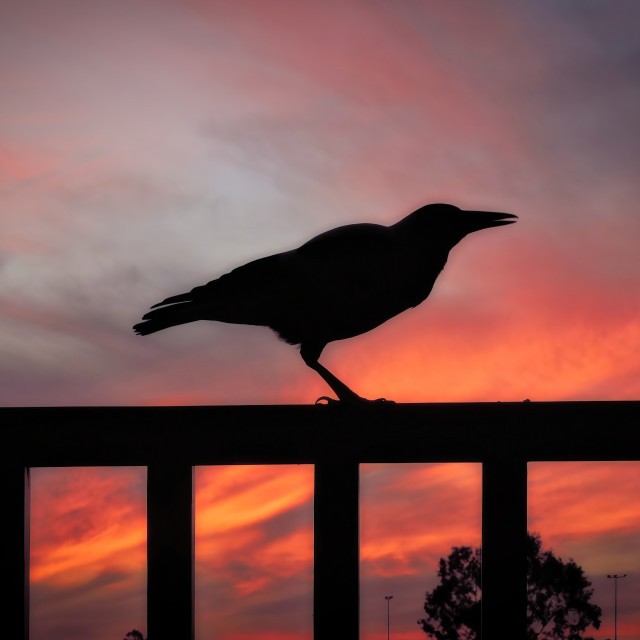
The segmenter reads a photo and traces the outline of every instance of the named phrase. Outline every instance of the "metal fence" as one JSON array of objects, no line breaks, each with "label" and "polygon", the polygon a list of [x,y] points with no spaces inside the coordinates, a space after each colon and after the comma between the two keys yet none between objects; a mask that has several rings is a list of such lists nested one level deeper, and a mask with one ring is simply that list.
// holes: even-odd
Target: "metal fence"
[{"label": "metal fence", "polygon": [[601,460],[640,460],[640,402],[517,403],[404,404],[359,410],[328,406],[113,407],[33,408],[0,408],[3,439],[0,469],[4,499],[1,549],[6,591],[2,619],[6,637],[29,639],[29,468],[36,467],[97,466],[147,466],[148,550],[147,623],[150,640],[191,640],[194,635],[194,550],[193,467],[201,464],[315,464],[314,515],[314,640],[357,640],[359,633],[358,464],[374,462],[478,462],[483,464],[482,523],[482,627],[485,640],[507,637],[526,638],[526,566],[524,546],[526,537],[527,465],[528,461]]}]

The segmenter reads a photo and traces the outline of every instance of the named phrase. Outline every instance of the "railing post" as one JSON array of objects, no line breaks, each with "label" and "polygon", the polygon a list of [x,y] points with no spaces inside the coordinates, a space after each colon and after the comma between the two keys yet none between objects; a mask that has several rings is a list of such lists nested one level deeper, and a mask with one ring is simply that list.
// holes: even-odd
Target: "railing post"
[{"label": "railing post", "polygon": [[504,637],[520,640],[526,639],[526,544],[527,522],[527,471],[526,460],[518,455],[510,455],[509,448],[505,446],[500,457],[493,457],[483,462],[482,557],[482,640],[495,640]]},{"label": "railing post", "polygon": [[358,518],[359,468],[357,462],[321,463],[315,465],[314,522],[315,531],[314,544],[315,549],[314,574],[314,640],[358,640],[359,634],[359,537]]},{"label": "railing post", "polygon": [[7,465],[0,469],[0,480],[4,497],[3,506],[3,522],[0,528],[0,562],[2,563],[4,582],[6,589],[3,598],[3,614],[2,619],[3,633],[5,637],[28,640],[29,630],[29,556],[30,552],[29,537],[30,495],[30,478],[29,469],[23,466]]},{"label": "railing post", "polygon": [[183,463],[173,463],[165,460],[151,463],[148,468],[147,491],[147,513],[148,523],[147,544],[148,584],[147,588],[148,636],[153,640],[194,640],[194,518],[193,495],[193,466]]}]

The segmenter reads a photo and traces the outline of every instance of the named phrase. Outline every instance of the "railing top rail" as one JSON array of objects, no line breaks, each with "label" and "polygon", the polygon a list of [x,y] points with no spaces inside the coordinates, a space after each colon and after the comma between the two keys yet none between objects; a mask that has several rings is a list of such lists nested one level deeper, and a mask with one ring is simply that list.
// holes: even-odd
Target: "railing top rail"
[{"label": "railing top rail", "polygon": [[4,434],[3,462],[28,466],[89,466],[146,465],[153,461],[173,459],[197,464],[254,463],[306,463],[353,460],[360,462],[479,461],[510,455],[529,460],[640,460],[640,401],[562,402],[395,404],[363,411],[332,406],[297,405],[156,407],[62,407],[0,408],[0,433]]}]

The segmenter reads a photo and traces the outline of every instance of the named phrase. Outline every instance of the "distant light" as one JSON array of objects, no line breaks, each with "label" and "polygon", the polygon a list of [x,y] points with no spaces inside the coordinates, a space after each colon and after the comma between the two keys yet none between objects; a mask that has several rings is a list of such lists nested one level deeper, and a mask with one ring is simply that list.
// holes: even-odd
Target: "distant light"
[{"label": "distant light", "polygon": [[626,572],[625,574],[621,575],[614,574],[612,575],[607,574],[607,578],[611,578],[614,579],[614,640],[617,640],[617,581],[619,578],[623,578],[627,576]]},{"label": "distant light", "polygon": [[387,640],[389,640],[390,628],[390,616],[389,609],[390,601],[393,597],[393,595],[388,595],[390,596],[385,596],[385,600],[387,601]]}]

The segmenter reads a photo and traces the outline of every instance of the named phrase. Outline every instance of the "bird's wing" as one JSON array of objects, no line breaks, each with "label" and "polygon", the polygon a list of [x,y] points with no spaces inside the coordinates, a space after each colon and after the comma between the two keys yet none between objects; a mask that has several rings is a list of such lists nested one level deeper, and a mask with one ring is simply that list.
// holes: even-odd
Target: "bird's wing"
[{"label": "bird's wing", "polygon": [[355,286],[370,278],[372,270],[379,270],[381,264],[389,261],[392,243],[386,227],[372,224],[364,224],[341,227],[319,235],[297,249],[255,260],[239,267],[211,282],[195,288],[191,292],[170,298],[160,304],[185,301],[205,303],[229,296],[234,297],[239,295],[264,302],[265,295],[270,296],[274,303],[284,304],[293,296],[298,297],[307,292],[316,297],[319,289],[332,289],[350,282]]},{"label": "bird's wing", "polygon": [[371,224],[343,226],[317,236],[297,249],[259,259],[237,268],[215,280],[186,293],[166,299],[144,317],[148,320],[155,320],[158,325],[204,319],[226,322],[269,326],[291,343],[313,340],[326,342],[363,333],[414,304],[408,300],[406,292],[411,273],[410,251],[387,227]]},{"label": "bird's wing", "polygon": [[279,266],[281,256],[275,255],[254,261],[240,267],[204,285],[198,286],[187,292],[170,297],[152,306],[150,311],[143,316],[144,322],[135,326],[134,330],[145,335],[174,325],[201,320],[213,320],[242,324],[269,325],[271,303],[267,294],[271,282],[278,281],[280,273]]},{"label": "bird's wing", "polygon": [[387,281],[394,266],[393,240],[386,227],[372,224],[344,226],[319,235],[297,249],[259,259],[237,268],[217,279],[193,290],[181,299],[196,302],[203,317],[221,321],[270,326],[290,342],[298,342],[301,335],[320,332],[319,327],[326,327],[329,332],[345,318],[365,313],[379,295],[379,288]]},{"label": "bird's wing", "polygon": [[286,257],[291,264],[291,270],[295,268],[297,278],[303,279],[306,284],[306,291],[316,300],[320,300],[324,303],[344,306],[350,300],[357,305],[359,298],[368,296],[371,290],[382,285],[381,280],[387,280],[397,265],[399,248],[388,228],[373,224],[359,224],[341,227],[317,236]]},{"label": "bird's wing", "polygon": [[258,259],[236,268],[217,279],[195,288],[188,294],[182,294],[166,301],[192,300],[202,302],[224,295],[232,295],[238,292],[259,297],[267,289],[273,294],[279,293],[287,295],[294,289],[314,290],[321,286],[334,286],[338,282],[368,271],[372,262],[389,254],[390,242],[384,226],[363,224],[338,228],[319,235],[297,249]]},{"label": "bird's wing", "polygon": [[283,280],[282,253],[254,260],[239,267],[206,284],[194,288],[190,292],[169,298],[166,302],[187,302],[198,307],[201,318],[241,324],[267,325],[271,314],[272,301],[274,284]]},{"label": "bird's wing", "polygon": [[[380,324],[414,304],[407,301],[406,290],[415,271],[412,267],[414,250],[405,244],[387,227],[371,224],[343,226],[318,236],[296,250],[282,257],[292,266],[287,271],[295,272],[296,292],[295,298],[297,302],[295,312],[282,319],[284,327],[288,329],[287,317],[294,316],[297,326],[306,326],[311,334],[322,335],[328,341],[360,334]],[[287,331],[278,331],[287,338]]]}]

